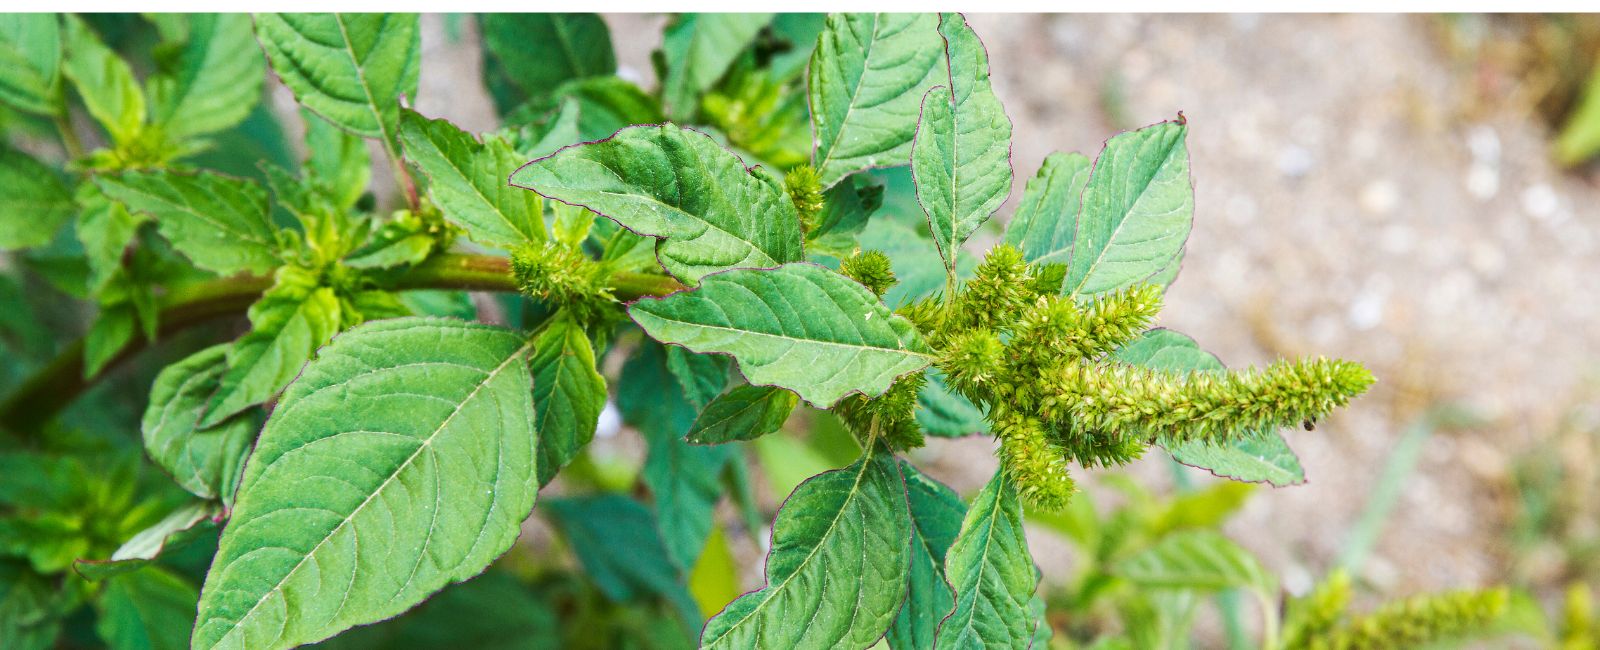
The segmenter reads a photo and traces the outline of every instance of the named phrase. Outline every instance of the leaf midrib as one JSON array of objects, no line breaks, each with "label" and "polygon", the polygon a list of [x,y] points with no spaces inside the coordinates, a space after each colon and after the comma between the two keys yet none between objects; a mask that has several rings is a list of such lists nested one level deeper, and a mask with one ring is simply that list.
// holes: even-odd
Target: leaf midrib
[{"label": "leaf midrib", "polygon": [[[429,449],[432,442],[477,395],[480,391],[516,360],[522,357],[534,344],[531,338],[489,372],[457,406],[388,477],[332,529],[292,567],[223,633],[211,647],[219,645],[241,629],[244,624],[272,594],[279,592],[292,576],[330,540],[349,523],[415,461],[424,451]],[[288,626],[283,627],[276,638],[281,639]]]},{"label": "leaf midrib", "polygon": [[[1142,180],[1136,198],[1128,204],[1119,216],[1116,227],[1108,235],[1104,244],[1100,249],[1072,290],[1072,295],[1078,295],[1104,259],[1111,245],[1128,221],[1128,213],[1139,203],[1162,168],[1167,165],[1181,138],[1168,145],[1159,162],[1150,174]],[[1081,226],[1089,206],[1083,200],[1083,196],[1095,180],[1094,175],[1102,160],[1097,158],[1079,198],[1077,225]],[[1081,228],[1075,228],[1073,250],[1069,253],[1068,262],[1069,266],[1078,244],[1083,242]],[[1165,265],[1145,277],[1152,276],[1166,269]],[[1103,150],[1101,156],[1106,155]]]}]

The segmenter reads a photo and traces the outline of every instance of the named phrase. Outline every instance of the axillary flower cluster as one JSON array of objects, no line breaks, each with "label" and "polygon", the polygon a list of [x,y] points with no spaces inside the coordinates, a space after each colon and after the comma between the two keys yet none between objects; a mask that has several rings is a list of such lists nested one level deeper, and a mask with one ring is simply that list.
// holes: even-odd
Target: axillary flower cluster
[{"label": "axillary flower cluster", "polygon": [[[1112,353],[1145,332],[1161,307],[1161,287],[1143,284],[1081,300],[1060,292],[1066,268],[1057,264],[1029,265],[1017,248],[1003,244],[991,250],[972,278],[947,296],[935,295],[900,309],[938,353],[937,364],[953,389],[985,408],[990,429],[1000,442],[1002,463],[1024,498],[1039,508],[1060,509],[1075,489],[1067,467],[1070,461],[1088,467],[1118,465],[1137,459],[1150,444],[1172,445],[1197,440],[1221,443],[1268,428],[1310,424],[1366,390],[1375,380],[1365,368],[1348,361],[1317,359],[1275,363],[1263,369],[1170,373],[1132,366],[1114,360]],[[920,445],[922,437],[905,433],[921,377],[903,379],[881,397],[857,402],[882,403],[880,408],[854,403],[841,404],[840,416],[857,431],[869,425],[881,435],[898,426],[901,434],[883,436],[892,447]],[[881,294],[893,281],[886,257],[870,251],[845,262],[841,270]]]}]

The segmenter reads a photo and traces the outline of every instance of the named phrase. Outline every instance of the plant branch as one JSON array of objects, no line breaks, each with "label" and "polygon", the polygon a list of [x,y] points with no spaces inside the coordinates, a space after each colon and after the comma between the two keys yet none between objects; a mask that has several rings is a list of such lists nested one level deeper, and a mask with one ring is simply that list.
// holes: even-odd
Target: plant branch
[{"label": "plant branch", "polygon": [[[85,344],[83,338],[68,345],[0,404],[0,428],[30,439],[56,414],[114,368],[154,342],[142,337],[133,337],[95,376],[83,375]],[[272,284],[271,278],[243,275],[188,286],[169,293],[160,299],[158,341],[195,325],[229,315],[240,315]],[[385,283],[390,290],[448,289],[480,291],[517,292],[507,258],[482,255],[444,254],[397,275]],[[615,295],[622,301],[670,293],[684,288],[678,281],[660,274],[618,273],[610,277]]]}]

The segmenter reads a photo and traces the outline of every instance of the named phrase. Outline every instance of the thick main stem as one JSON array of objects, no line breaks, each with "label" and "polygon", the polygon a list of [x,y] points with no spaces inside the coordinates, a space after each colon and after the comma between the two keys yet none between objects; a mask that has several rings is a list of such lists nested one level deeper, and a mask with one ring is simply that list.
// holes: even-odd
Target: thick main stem
[{"label": "thick main stem", "polygon": [[[92,377],[83,374],[85,342],[81,339],[69,345],[0,404],[0,428],[31,439],[39,428],[115,367],[150,344],[144,337],[133,337]],[[190,286],[163,296],[160,307],[158,340],[195,325],[224,316],[240,314],[271,286],[270,277],[236,276]],[[395,278],[387,288],[392,290],[445,289],[506,292],[517,292],[507,259],[493,256],[448,254],[437,256]],[[614,295],[623,300],[663,295],[685,288],[670,277],[655,274],[619,273],[610,276]]]}]

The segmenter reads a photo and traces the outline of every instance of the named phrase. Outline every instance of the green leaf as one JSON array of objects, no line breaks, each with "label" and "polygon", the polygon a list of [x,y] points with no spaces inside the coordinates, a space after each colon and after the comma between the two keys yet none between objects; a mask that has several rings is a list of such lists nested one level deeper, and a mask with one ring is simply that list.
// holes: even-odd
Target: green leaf
[{"label": "green leaf", "polygon": [[116,304],[102,306],[85,337],[84,364],[84,378],[90,378],[95,376],[111,362],[134,337],[137,327],[136,309],[132,304],[124,302]]},{"label": "green leaf", "polygon": [[895,459],[883,449],[874,449],[848,467],[820,474],[799,486],[784,503],[775,520],[766,568],[766,587],[738,598],[707,623],[701,640],[703,648],[802,648],[867,647],[879,639],[891,625],[907,588],[912,523],[906,500],[906,488]]},{"label": "green leaf", "polygon": [[769,267],[801,259],[802,248],[798,214],[776,178],[762,171],[746,169],[740,159],[703,134],[668,124],[625,128],[610,139],[568,148],[526,165],[511,175],[512,183],[564,203],[586,207],[639,234],[662,238],[655,250],[665,269],[691,285],[707,274],[731,268]]},{"label": "green leaf", "polygon": [[944,381],[943,374],[936,369],[929,369],[927,383],[918,395],[916,415],[917,421],[928,434],[943,437],[959,437],[988,431],[983,411],[963,396],[949,388]]},{"label": "green leaf", "polygon": [[0,16],[0,102],[22,111],[42,115],[56,115],[62,111],[62,92],[60,84],[61,60],[63,55],[60,17],[47,13],[7,13]]},{"label": "green leaf", "polygon": [[79,213],[76,225],[76,234],[84,250],[84,258],[89,270],[88,287],[93,295],[100,295],[120,272],[125,270],[123,263],[128,248],[133,242],[141,225],[150,219],[146,215],[130,213],[121,203],[111,201],[94,183],[84,183],[79,186],[76,197]]},{"label": "green leaf", "polygon": [[728,603],[740,595],[739,581],[740,567],[734,556],[722,527],[717,525],[712,531],[688,578],[688,589],[705,617],[713,615]]},{"label": "green leaf", "polygon": [[1581,96],[1567,117],[1554,142],[1554,149],[1557,160],[1568,166],[1576,165],[1600,152],[1600,64],[1596,64],[1583,88]]},{"label": "green leaf", "polygon": [[536,428],[540,435],[538,450],[538,474],[540,486],[546,485],[593,438],[599,417],[607,398],[606,380],[597,372],[595,355],[587,335],[581,326],[570,317],[557,316],[535,337],[529,365],[534,377],[534,404],[538,419]]},{"label": "green leaf", "polygon": [[418,15],[385,13],[381,14],[256,14],[256,34],[280,80],[292,91],[299,103],[348,132],[396,143],[401,95],[414,96],[417,88],[421,48]]},{"label": "green leaf", "polygon": [[341,130],[309,110],[302,109],[301,114],[306,128],[305,143],[308,154],[304,164],[304,172],[312,182],[328,191],[338,209],[348,210],[355,205],[367,188],[371,173],[370,155],[363,140]]},{"label": "green leaf", "polygon": [[518,155],[528,159],[545,157],[565,146],[577,143],[583,139],[580,133],[580,109],[578,100],[569,97],[560,100],[557,106],[540,122],[516,128],[509,128],[501,131]]},{"label": "green leaf", "polygon": [[344,316],[341,304],[333,289],[313,285],[314,278],[297,278],[287,266],[279,275],[279,282],[249,309],[252,330],[228,348],[227,368],[207,402],[204,414],[199,423],[202,428],[214,427],[249,407],[265,402],[288,385],[315,351],[338,332]]},{"label": "green leaf", "polygon": [[[1304,470],[1299,460],[1279,433],[1269,430],[1264,430],[1219,444],[1200,441],[1185,443],[1168,450],[1175,460],[1186,465],[1206,469],[1219,476],[1242,481],[1267,482],[1277,486],[1299,484],[1305,481]],[[1175,372],[1220,370],[1225,368],[1219,359],[1203,350],[1190,337],[1171,330],[1154,329],[1117,351],[1113,358],[1124,363]]]},{"label": "green leaf", "polygon": [[658,299],[643,299],[629,307],[629,314],[652,338],[703,353],[715,352],[732,355],[751,384],[779,386],[793,390],[809,403],[825,409],[853,391],[874,397],[887,389],[897,377],[926,367],[932,359],[911,323],[889,311],[866,287],[818,265],[797,262],[768,270],[735,270],[706,277],[699,288]]},{"label": "green leaf", "polygon": [[618,394],[618,406],[626,422],[638,428],[648,444],[646,460],[640,477],[652,494],[667,549],[676,565],[687,569],[699,554],[714,524],[714,510],[724,491],[720,476],[732,454],[731,448],[691,446],[682,439],[695,419],[696,409],[685,396],[681,385],[670,370],[668,348],[646,340],[623,367],[624,382]]},{"label": "green leaf", "polygon": [[128,64],[104,44],[89,26],[78,16],[67,16],[64,66],[63,71],[72,81],[91,116],[105,128],[115,142],[121,143],[134,139],[142,130],[146,117],[145,99],[137,80]]},{"label": "green leaf", "polygon": [[739,440],[750,440],[778,430],[787,419],[797,404],[798,396],[793,392],[780,387],[739,385],[714,399],[702,411],[687,435],[687,441],[693,444],[719,444]]},{"label": "green leaf", "polygon": [[188,647],[190,627],[195,613],[198,594],[194,587],[178,576],[164,569],[152,568],[108,579],[98,602],[99,615],[95,625],[96,632],[114,650],[182,650]]},{"label": "green leaf", "polygon": [[590,579],[612,600],[624,602],[648,595],[659,595],[673,605],[691,629],[700,622],[698,608],[686,587],[684,575],[669,555],[658,531],[655,515],[640,503],[621,494],[603,494],[571,498],[546,500],[542,509],[562,533]]},{"label": "green leaf", "polygon": [[489,87],[504,86],[511,96],[503,100],[497,95],[497,104],[502,115],[523,102],[544,100],[555,89],[565,82],[581,78],[614,74],[617,66],[608,29],[599,15],[591,13],[515,13],[480,14],[478,21],[485,51],[484,77]]},{"label": "green leaf", "polygon": [[988,58],[982,43],[960,14],[942,13],[938,31],[945,40],[948,66],[947,86],[930,89],[925,97],[911,153],[911,168],[919,202],[927,215],[935,241],[950,273],[954,273],[957,248],[1008,198],[1013,178],[1010,157],[1012,125],[990,84]]},{"label": "green leaf", "polygon": [[724,74],[743,50],[772,19],[772,13],[691,13],[682,15],[664,32],[662,48],[667,64],[667,72],[662,82],[661,95],[669,116],[677,122],[692,121],[698,105],[698,96],[713,86]]},{"label": "green leaf", "polygon": [[1088,181],[1092,165],[1089,159],[1081,154],[1056,152],[1046,157],[1035,177],[1028,181],[1016,212],[1005,233],[1005,241],[1021,250],[1028,261],[1038,263],[1067,263],[1072,253],[1082,192]]},{"label": "green leaf", "polygon": [[258,418],[251,414],[228,420],[211,429],[198,426],[206,402],[217,388],[227,368],[228,344],[220,344],[203,350],[167,367],[156,377],[142,421],[142,433],[147,454],[185,489],[204,499],[218,499],[230,505],[244,462],[260,424]]},{"label": "green leaf", "polygon": [[164,62],[162,73],[152,78],[149,85],[152,119],[169,137],[184,138],[221,132],[236,126],[246,118],[260,99],[265,66],[254,40],[250,17],[240,14],[186,13],[186,38],[172,59]]},{"label": "green leaf", "polygon": [[162,235],[197,266],[225,275],[244,271],[261,273],[281,263],[276,252],[275,228],[270,218],[267,192],[257,183],[209,172],[190,174],[167,171],[150,171],[95,176],[95,182],[108,197],[121,203],[133,212],[147,214],[154,218]]},{"label": "green leaf", "polygon": [[536,491],[534,410],[524,337],[501,328],[442,319],[404,318],[372,322],[353,328],[322,349],[281,398],[247,466],[230,523],[224,531],[204,587],[192,647],[286,648],[323,639],[345,629],[397,615],[446,585],[475,576],[512,544],[533,505]]},{"label": "green leaf", "polygon": [[1097,159],[1082,194],[1064,289],[1072,295],[1090,296],[1141,283],[1166,270],[1180,256],[1192,224],[1193,196],[1185,138],[1187,127],[1181,119],[1123,133],[1109,140]]},{"label": "green leaf", "polygon": [[1169,535],[1150,547],[1123,560],[1116,565],[1116,573],[1144,588],[1191,589],[1205,591],[1214,591],[1232,588],[1245,588],[1271,593],[1276,591],[1276,582],[1250,553],[1217,532],[1208,530],[1194,530]]},{"label": "green leaf", "polygon": [[1036,587],[1037,573],[1030,556],[1024,534],[1020,502],[1015,488],[1002,468],[978,494],[967,511],[959,533],[945,558],[945,575],[955,594],[955,608],[938,627],[935,648],[1028,648],[1032,636],[1034,622],[1027,608]]},{"label": "green leaf", "polygon": [[544,241],[543,206],[538,196],[509,185],[506,180],[508,173],[525,161],[503,140],[494,137],[482,144],[444,119],[430,120],[408,109],[402,112],[401,135],[407,158],[416,163],[429,178],[428,192],[447,219],[464,229],[473,240],[486,245],[507,249]]},{"label": "green leaf", "polygon": [[955,601],[944,574],[946,556],[960,531],[967,507],[952,489],[917,471],[910,463],[902,461],[901,468],[905,479],[913,526],[909,587],[905,602],[887,636],[890,647],[897,649],[933,648],[935,635],[940,622],[954,609]]},{"label": "green leaf", "polygon": [[[135,534],[114,551],[109,559],[101,561],[78,559],[73,566],[79,574],[90,580],[100,580],[140,569],[150,564],[168,550],[182,547],[207,532],[215,532],[215,520],[222,516],[222,507],[216,503],[207,501],[190,503],[174,511],[150,527]],[[189,630],[186,621],[185,634]]]},{"label": "green leaf", "polygon": [[532,104],[504,120],[510,124],[528,120],[521,114],[526,111],[547,112],[554,109],[557,102],[573,101],[578,105],[578,140],[598,140],[611,136],[624,127],[637,124],[657,124],[667,121],[659,101],[631,82],[614,76],[600,76],[571,81],[557,88],[547,104]]},{"label": "green leaf", "polygon": [[812,163],[827,187],[852,173],[868,168],[906,164],[916,129],[916,122],[923,96],[945,74],[943,45],[937,34],[938,18],[932,14],[831,14],[812,54],[809,69],[810,107],[816,144]]},{"label": "green leaf", "polygon": [[696,412],[703,410],[707,404],[720,395],[727,384],[731,362],[728,357],[714,354],[697,354],[678,346],[668,346],[666,350],[666,361],[668,369],[681,387],[684,397]]},{"label": "green leaf", "polygon": [[[825,192],[824,205],[816,220],[816,226],[807,233],[811,252],[829,253],[841,258],[850,256],[858,246],[858,238],[868,225],[869,218],[881,203],[883,188],[882,184],[873,184],[869,177],[862,175],[835,185]],[[858,186],[854,179],[862,179],[863,184]]]},{"label": "green leaf", "polygon": [[60,629],[59,615],[54,611],[57,590],[50,580],[29,569],[22,563],[0,560],[0,639],[5,639],[10,650],[46,650],[55,646]]},{"label": "green leaf", "polygon": [[351,630],[313,647],[322,650],[390,650],[396,648],[411,650],[458,650],[463,647],[478,650],[560,650],[561,638],[556,612],[508,572],[491,570],[464,583],[449,587],[418,607],[395,619]]},{"label": "green leaf", "polygon": [[0,143],[0,250],[13,250],[42,246],[51,242],[61,225],[76,212],[73,195],[55,171],[22,152]]},{"label": "green leaf", "polygon": [[1047,608],[1044,599],[1037,595],[1029,601],[1029,610],[1034,629],[1029,648],[1036,648],[1040,650],[1047,650],[1050,646],[1050,641],[1054,632],[1053,628],[1047,617]]}]

